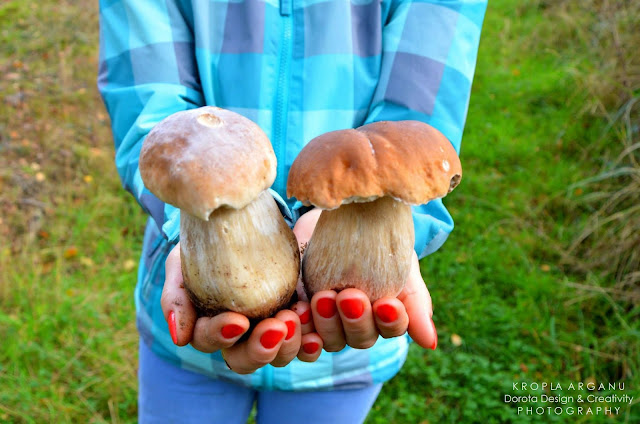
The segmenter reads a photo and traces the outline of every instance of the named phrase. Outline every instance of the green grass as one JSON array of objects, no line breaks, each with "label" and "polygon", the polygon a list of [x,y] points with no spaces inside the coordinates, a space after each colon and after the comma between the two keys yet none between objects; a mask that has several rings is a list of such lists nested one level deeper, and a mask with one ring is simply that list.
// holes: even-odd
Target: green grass
[{"label": "green grass", "polygon": [[[586,217],[568,213],[566,205],[574,202],[570,187],[598,170],[597,161],[585,159],[586,146],[599,138],[605,121],[586,124],[577,116],[587,98],[575,79],[575,68],[584,61],[586,52],[574,51],[569,44],[560,51],[545,43],[557,22],[549,19],[536,3],[510,10],[512,2],[493,0],[488,10],[461,157],[465,172],[461,186],[446,199],[457,225],[443,249],[422,261],[423,274],[433,296],[435,308],[434,319],[439,330],[440,346],[436,352],[425,352],[414,346],[407,365],[385,389],[371,416],[371,422],[610,422],[637,422],[640,418],[640,406],[617,404],[621,412],[617,416],[517,415],[516,405],[503,403],[504,395],[514,394],[513,383],[550,382],[563,385],[565,395],[588,395],[588,391],[566,390],[572,381],[625,382],[624,394],[639,395],[638,360],[640,356],[638,316],[640,309],[617,303],[601,286],[611,285],[592,276],[587,282],[563,273],[557,252],[575,236],[571,228],[575,221]],[[459,335],[464,343],[455,347],[450,336]],[[567,406],[588,406],[575,401]],[[538,406],[556,406],[544,401]]]},{"label": "green grass", "polygon": [[[613,297],[610,278],[567,273],[560,252],[576,237],[576,228],[588,220],[589,209],[577,207],[572,185],[596,174],[602,165],[587,153],[590,145],[599,142],[607,121],[586,119],[581,113],[591,96],[580,84],[579,73],[592,58],[572,40],[577,36],[555,16],[549,2],[490,1],[462,150],[463,182],[446,200],[457,226],[443,249],[422,261],[422,270],[433,298],[440,345],[434,353],[413,346],[403,371],[385,386],[369,417],[369,423],[578,422],[640,422],[638,399],[631,405],[611,404],[622,408],[616,416],[518,415],[516,405],[503,402],[505,394],[542,394],[540,389],[513,390],[513,383],[549,382],[562,385],[564,395],[589,395],[589,390],[568,390],[569,382],[624,382],[626,390],[615,393],[640,397],[640,307]],[[5,100],[0,105],[0,242],[0,422],[136,422],[137,336],[134,323],[133,291],[144,219],[134,201],[121,189],[112,160],[113,153],[106,115],[94,87],[97,64],[97,5],[77,1],[28,3],[15,0],[0,4],[0,88]],[[590,406],[573,402],[567,406]]]}]

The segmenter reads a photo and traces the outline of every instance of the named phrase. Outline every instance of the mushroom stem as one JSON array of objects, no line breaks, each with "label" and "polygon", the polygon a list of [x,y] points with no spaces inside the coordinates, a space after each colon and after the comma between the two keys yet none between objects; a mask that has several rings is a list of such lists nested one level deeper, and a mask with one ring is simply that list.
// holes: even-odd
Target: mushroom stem
[{"label": "mushroom stem", "polygon": [[309,297],[321,290],[339,290],[354,287],[364,291],[372,302],[384,296],[397,296],[404,286],[409,272],[414,245],[414,229],[411,211],[411,207],[390,197],[383,197],[371,202],[345,204],[334,210],[323,211],[319,219],[303,259],[303,280]]},{"label": "mushroom stem", "polygon": [[181,248],[182,270],[186,289],[200,315],[212,316],[225,311],[234,311],[251,318],[265,318],[279,310],[291,300],[298,280],[300,259],[298,246],[295,236],[284,220],[274,199],[266,190],[255,200],[242,209],[224,207],[216,209],[206,221],[182,212],[181,217]]}]

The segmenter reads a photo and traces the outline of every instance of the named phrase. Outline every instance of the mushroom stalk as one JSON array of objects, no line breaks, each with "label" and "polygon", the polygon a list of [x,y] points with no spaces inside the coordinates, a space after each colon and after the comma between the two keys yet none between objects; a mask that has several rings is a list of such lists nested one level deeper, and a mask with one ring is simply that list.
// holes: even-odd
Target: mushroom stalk
[{"label": "mushroom stalk", "polygon": [[303,280],[309,297],[321,290],[341,290],[346,288],[355,287],[365,292],[372,302],[384,296],[397,296],[404,286],[409,273],[414,246],[414,228],[410,206],[390,197],[382,197],[370,202],[345,204],[336,209],[323,211],[319,219],[303,259]]},{"label": "mushroom stalk", "polygon": [[240,209],[225,207],[217,208],[206,221],[183,212],[181,216],[181,254],[184,283],[192,301],[201,315],[211,316],[226,311],[233,311],[243,314],[249,318],[265,318],[279,310],[291,300],[298,280],[300,259],[296,238],[284,220],[273,197],[265,190],[252,202]]}]

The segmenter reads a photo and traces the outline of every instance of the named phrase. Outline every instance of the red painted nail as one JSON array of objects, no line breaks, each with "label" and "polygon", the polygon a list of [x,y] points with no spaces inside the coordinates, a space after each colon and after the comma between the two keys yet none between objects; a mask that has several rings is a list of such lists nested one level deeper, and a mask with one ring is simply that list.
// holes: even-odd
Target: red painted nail
[{"label": "red painted nail", "polygon": [[376,308],[376,314],[381,321],[385,323],[390,323],[394,321],[398,318],[398,314],[396,309],[392,305],[386,304],[382,304]]},{"label": "red painted nail", "polygon": [[281,341],[284,336],[282,332],[275,330],[267,330],[260,338],[260,342],[264,348],[269,349],[273,348]]},{"label": "red painted nail", "polygon": [[336,303],[334,299],[330,298],[323,298],[317,301],[316,307],[318,314],[324,318],[330,318],[334,316],[336,312]]},{"label": "red painted nail", "polygon": [[438,340],[437,331],[434,323],[432,317],[431,319],[430,317],[433,328],[435,336],[435,339],[432,347],[430,348],[433,350],[435,350],[437,346],[438,342]]},{"label": "red painted nail", "polygon": [[244,328],[238,325],[234,324],[229,324],[222,327],[221,332],[223,337],[229,339],[236,337],[245,332]]},{"label": "red painted nail", "polygon": [[306,324],[310,322],[311,316],[311,312],[309,309],[299,316],[299,317],[301,324]]},{"label": "red painted nail", "polygon": [[177,345],[178,343],[177,335],[177,331],[174,311],[170,311],[168,317],[168,324],[170,333],[173,343]]},{"label": "red painted nail", "polygon": [[285,338],[285,340],[288,340],[292,338],[295,334],[296,329],[296,325],[294,321],[286,321],[285,323],[287,327],[287,334]]},{"label": "red painted nail", "polygon": [[316,342],[308,342],[310,343],[305,343],[303,346],[303,351],[307,354],[313,354],[318,350],[319,344]]},{"label": "red painted nail", "polygon": [[352,319],[356,319],[361,317],[364,311],[364,306],[361,300],[357,299],[346,299],[341,301],[340,306],[343,313],[347,318]]}]

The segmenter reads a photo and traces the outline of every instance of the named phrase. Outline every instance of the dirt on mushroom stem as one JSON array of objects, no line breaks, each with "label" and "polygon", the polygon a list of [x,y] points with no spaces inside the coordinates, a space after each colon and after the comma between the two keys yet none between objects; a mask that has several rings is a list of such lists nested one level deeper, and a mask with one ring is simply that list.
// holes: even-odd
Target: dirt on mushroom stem
[{"label": "dirt on mushroom stem", "polygon": [[181,250],[182,268],[185,286],[196,308],[202,316],[212,316],[225,311],[232,311],[241,313],[251,319],[266,318],[286,306],[294,294],[299,274],[300,254],[295,236],[282,217],[274,199],[267,191],[263,191],[257,199],[241,209],[222,207],[213,212],[208,222],[185,213],[181,214]]},{"label": "dirt on mushroom stem", "polygon": [[409,272],[415,239],[411,209],[410,205],[386,196],[369,202],[345,204],[334,210],[323,211],[303,257],[303,280],[308,297],[322,290],[341,290],[352,287],[357,288],[365,292],[372,301],[385,296],[396,296],[403,288]]}]

